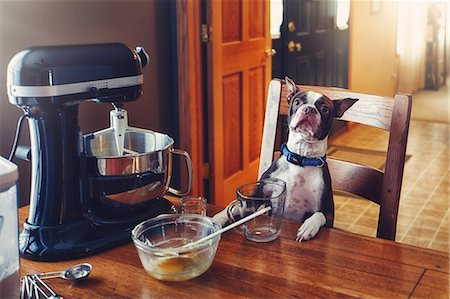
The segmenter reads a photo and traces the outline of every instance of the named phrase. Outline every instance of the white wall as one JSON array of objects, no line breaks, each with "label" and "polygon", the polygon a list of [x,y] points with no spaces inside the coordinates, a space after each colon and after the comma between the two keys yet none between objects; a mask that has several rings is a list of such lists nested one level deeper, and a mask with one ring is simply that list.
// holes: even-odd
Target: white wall
[{"label": "white wall", "polygon": [[397,90],[397,60],[396,49],[397,27],[397,15],[398,3],[395,1],[381,1],[380,7],[374,7],[371,1],[363,1],[351,0],[350,29],[349,60],[349,88],[354,91],[371,93],[379,95],[394,96]]}]

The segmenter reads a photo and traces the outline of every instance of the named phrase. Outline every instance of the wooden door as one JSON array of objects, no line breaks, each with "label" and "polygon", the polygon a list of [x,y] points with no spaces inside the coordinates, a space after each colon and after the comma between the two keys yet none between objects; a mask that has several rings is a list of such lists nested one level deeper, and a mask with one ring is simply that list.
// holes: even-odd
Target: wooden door
[{"label": "wooden door", "polygon": [[298,84],[328,86],[334,86],[346,88],[348,84],[348,29],[344,30],[338,30],[335,25],[336,15],[336,0],[285,0],[284,15],[284,23],[282,28],[283,44],[284,69],[286,74],[292,78]]},{"label": "wooden door", "polygon": [[208,69],[207,73],[208,89],[208,131],[210,174],[209,187],[209,196],[217,206],[226,206],[235,196],[235,190],[239,186],[257,179],[265,103],[266,92],[271,76],[271,58],[266,55],[266,50],[271,49],[271,43],[269,25],[269,0],[207,0],[207,23],[211,25],[211,39],[207,47]]}]

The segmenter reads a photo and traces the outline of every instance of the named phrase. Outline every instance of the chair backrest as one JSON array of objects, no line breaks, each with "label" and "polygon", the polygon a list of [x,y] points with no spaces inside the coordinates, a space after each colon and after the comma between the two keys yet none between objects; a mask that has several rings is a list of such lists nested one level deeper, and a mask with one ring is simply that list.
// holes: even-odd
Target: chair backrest
[{"label": "chair backrest", "polygon": [[[311,90],[325,95],[332,100],[344,98],[356,98],[360,100],[348,109],[340,119],[367,125],[388,131],[389,139],[384,172],[369,166],[327,157],[327,161],[331,176],[333,189],[342,191],[359,196],[377,203],[380,207],[377,232],[377,237],[395,240],[398,210],[406,152],[407,141],[411,110],[412,99],[410,95],[397,95],[393,98],[357,93],[344,89],[328,87],[298,85],[301,90]],[[270,82],[266,107],[259,171],[259,177],[271,164],[274,159],[275,147],[277,132],[281,127],[279,120],[279,115],[287,115],[289,107],[286,100],[287,87],[283,80],[275,79]]]}]

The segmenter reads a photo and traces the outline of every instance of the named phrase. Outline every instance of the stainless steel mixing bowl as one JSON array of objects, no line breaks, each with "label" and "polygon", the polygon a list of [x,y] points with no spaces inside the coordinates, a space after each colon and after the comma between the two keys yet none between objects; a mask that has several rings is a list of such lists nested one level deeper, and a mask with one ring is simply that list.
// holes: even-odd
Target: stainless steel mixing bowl
[{"label": "stainless steel mixing bowl", "polygon": [[[154,198],[162,196],[167,192],[180,196],[186,195],[190,191],[192,182],[192,163],[188,153],[182,150],[174,149],[173,146],[174,140],[168,135],[148,130],[129,127],[125,133],[124,153],[117,153],[116,142],[114,132],[110,130],[105,130],[84,136],[85,158],[88,172],[91,177],[112,178],[127,178],[135,176],[137,179],[149,174],[154,174],[153,179],[145,185],[122,192],[108,195],[105,189],[106,198],[123,203],[139,203]],[[170,183],[172,175],[172,154],[182,155],[185,159],[188,175],[188,185],[183,191],[170,187]]]}]

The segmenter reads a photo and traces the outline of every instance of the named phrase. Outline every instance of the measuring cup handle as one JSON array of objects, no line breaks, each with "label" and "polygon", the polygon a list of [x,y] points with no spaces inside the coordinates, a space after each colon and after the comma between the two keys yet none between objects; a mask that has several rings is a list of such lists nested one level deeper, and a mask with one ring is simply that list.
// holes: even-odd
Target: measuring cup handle
[{"label": "measuring cup handle", "polygon": [[180,155],[184,156],[186,165],[188,172],[188,180],[187,187],[185,191],[183,191],[170,187],[169,187],[168,191],[173,194],[179,196],[183,196],[187,195],[190,191],[192,186],[192,173],[193,175],[192,166],[192,161],[188,153],[185,151],[177,149],[173,149],[170,151],[174,154]]},{"label": "measuring cup handle", "polygon": [[[239,214],[239,215],[242,219],[243,215],[241,210],[243,207],[243,203],[240,199],[235,199],[228,205],[226,209],[228,220],[231,222],[235,222],[239,220],[235,218],[235,214]],[[243,226],[244,225],[241,225],[236,227],[233,229],[242,234],[244,233]]]}]

